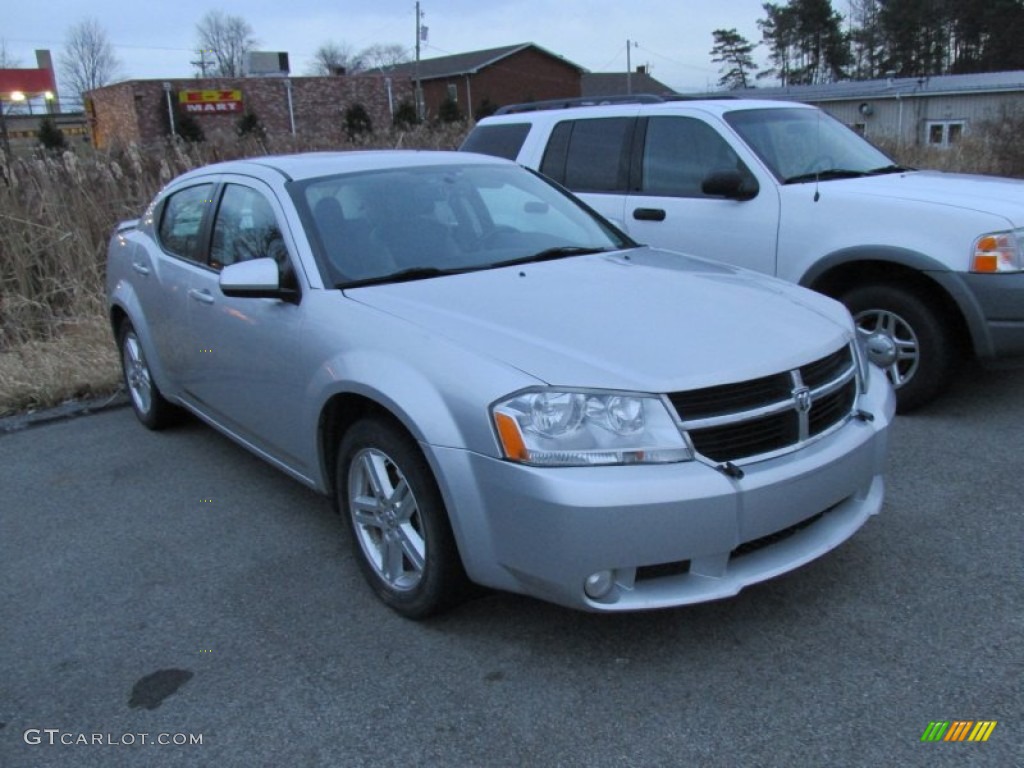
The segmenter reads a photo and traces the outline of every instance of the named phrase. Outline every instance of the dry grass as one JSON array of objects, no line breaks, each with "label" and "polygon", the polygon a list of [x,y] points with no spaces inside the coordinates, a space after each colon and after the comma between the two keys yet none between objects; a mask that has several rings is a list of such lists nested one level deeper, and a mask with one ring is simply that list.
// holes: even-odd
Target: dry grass
[{"label": "dry grass", "polygon": [[295,140],[208,142],[193,145],[169,143],[143,149],[132,147],[104,152],[83,151],[8,160],[0,154],[0,416],[32,408],[52,406],[72,398],[112,393],[120,384],[119,362],[106,316],[104,300],[104,274],[106,243],[115,224],[124,219],[136,218],[163,184],[186,170],[222,160],[276,153],[331,149],[406,148],[455,149],[466,132],[462,125],[439,128],[421,127],[409,131],[380,134],[346,146]]}]

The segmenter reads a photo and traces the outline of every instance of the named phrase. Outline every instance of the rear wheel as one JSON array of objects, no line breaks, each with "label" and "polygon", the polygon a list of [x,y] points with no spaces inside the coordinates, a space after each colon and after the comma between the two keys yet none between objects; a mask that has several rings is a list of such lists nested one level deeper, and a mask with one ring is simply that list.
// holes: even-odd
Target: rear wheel
[{"label": "rear wheel", "polygon": [[839,297],[851,312],[868,352],[869,359],[884,370],[896,390],[898,411],[905,413],[924,405],[936,396],[947,386],[953,375],[958,357],[955,341],[947,325],[943,323],[934,306],[912,290],[899,286],[877,284],[856,287]]},{"label": "rear wheel", "polygon": [[173,423],[180,414],[179,410],[162,396],[153,378],[137,334],[130,322],[125,320],[120,327],[119,342],[124,382],[130,397],[133,409],[139,421],[149,429],[159,430]]},{"label": "rear wheel", "polygon": [[432,473],[418,445],[403,431],[391,422],[378,418],[368,418],[353,424],[340,445],[337,468],[337,501],[339,510],[350,526],[356,558],[368,583],[380,599],[401,615],[415,619],[424,618],[450,607],[465,596],[467,583],[442,498]]}]

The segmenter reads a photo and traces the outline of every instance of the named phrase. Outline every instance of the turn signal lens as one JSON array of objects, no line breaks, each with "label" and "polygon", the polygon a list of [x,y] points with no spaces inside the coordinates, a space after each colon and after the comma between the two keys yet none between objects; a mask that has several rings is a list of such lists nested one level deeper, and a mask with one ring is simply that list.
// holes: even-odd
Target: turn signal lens
[{"label": "turn signal lens", "polygon": [[978,273],[1017,272],[1024,269],[1024,259],[1021,254],[1020,237],[1022,233],[1018,231],[988,234],[980,237],[975,241],[971,262],[971,271]]}]

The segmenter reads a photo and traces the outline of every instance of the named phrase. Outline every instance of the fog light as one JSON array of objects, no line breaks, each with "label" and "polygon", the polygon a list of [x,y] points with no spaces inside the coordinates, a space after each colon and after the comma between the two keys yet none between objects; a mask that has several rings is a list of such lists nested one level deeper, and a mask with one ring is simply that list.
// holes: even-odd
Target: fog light
[{"label": "fog light", "polygon": [[592,599],[599,600],[607,596],[614,585],[613,571],[608,570],[604,570],[593,573],[586,578],[584,586],[585,593]]}]

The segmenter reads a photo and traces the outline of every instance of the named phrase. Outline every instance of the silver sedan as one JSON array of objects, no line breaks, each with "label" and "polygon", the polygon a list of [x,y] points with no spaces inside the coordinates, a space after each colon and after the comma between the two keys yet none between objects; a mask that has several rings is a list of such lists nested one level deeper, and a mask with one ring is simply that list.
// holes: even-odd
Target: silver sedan
[{"label": "silver sedan", "polygon": [[557,186],[509,162],[464,153],[368,152],[271,157],[213,165],[187,173],[166,186],[138,220],[121,223],[112,237],[107,261],[110,316],[135,414],[148,428],[161,429],[187,410],[304,484],[335,497],[368,583],[384,602],[405,616],[421,618],[460,601],[472,583],[519,592],[590,611],[616,611],[672,606],[720,598],[814,559],[846,540],[882,507],[886,438],[894,407],[892,390],[881,371],[865,363],[848,312],[824,296],[742,270],[638,245]]}]

